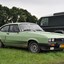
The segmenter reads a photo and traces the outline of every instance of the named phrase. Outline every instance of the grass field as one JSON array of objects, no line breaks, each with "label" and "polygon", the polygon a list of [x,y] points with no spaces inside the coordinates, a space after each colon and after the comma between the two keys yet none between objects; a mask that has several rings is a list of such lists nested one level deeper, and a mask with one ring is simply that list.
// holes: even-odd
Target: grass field
[{"label": "grass field", "polygon": [[56,51],[50,52],[52,51],[48,52],[34,53],[32,53],[27,50],[14,48],[0,48],[0,64],[64,64],[64,51]]}]

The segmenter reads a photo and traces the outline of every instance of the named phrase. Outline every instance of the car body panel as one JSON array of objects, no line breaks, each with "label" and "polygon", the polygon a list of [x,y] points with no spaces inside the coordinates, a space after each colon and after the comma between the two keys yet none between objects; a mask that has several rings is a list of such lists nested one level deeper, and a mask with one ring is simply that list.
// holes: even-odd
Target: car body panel
[{"label": "car body panel", "polygon": [[34,32],[32,33],[38,34],[44,36],[46,36],[48,38],[64,38],[64,34],[55,33],[49,32]]},{"label": "car body panel", "polygon": [[0,32],[0,40],[3,42],[5,42],[6,38],[6,35],[8,35],[4,32]]}]

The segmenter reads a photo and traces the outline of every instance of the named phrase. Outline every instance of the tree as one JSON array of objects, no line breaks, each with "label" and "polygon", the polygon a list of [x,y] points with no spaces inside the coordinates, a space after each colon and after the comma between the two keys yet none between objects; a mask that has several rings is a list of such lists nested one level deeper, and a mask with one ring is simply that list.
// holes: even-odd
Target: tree
[{"label": "tree", "polygon": [[37,16],[32,16],[31,13],[28,12],[28,11],[21,8],[21,9],[16,7],[12,7],[10,10],[8,7],[0,5],[0,26],[6,23],[13,22],[34,22],[35,23],[39,20],[35,17]]}]

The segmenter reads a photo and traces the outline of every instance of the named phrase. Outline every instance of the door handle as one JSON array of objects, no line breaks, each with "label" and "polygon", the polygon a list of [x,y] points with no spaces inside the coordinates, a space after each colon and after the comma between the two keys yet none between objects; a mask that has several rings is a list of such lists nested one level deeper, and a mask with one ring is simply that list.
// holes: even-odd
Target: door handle
[{"label": "door handle", "polygon": [[9,33],[6,34],[9,35]]}]

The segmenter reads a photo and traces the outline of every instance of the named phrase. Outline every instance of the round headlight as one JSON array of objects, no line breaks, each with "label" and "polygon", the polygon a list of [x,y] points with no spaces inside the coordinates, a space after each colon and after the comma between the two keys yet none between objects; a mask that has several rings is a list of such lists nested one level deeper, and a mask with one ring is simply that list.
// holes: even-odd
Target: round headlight
[{"label": "round headlight", "polygon": [[50,39],[53,41],[51,42],[54,42],[54,38]]},{"label": "round headlight", "polygon": [[51,39],[49,39],[48,42],[51,42]]}]

